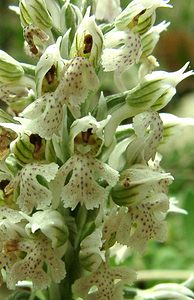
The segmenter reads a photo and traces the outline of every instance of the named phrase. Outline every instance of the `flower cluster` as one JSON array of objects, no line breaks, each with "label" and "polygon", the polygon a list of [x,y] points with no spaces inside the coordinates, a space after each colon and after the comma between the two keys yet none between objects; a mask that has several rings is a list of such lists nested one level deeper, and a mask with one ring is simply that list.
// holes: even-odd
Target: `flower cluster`
[{"label": "flower cluster", "polygon": [[[0,98],[6,108],[0,112],[0,254],[1,281],[5,281],[9,289],[15,289],[19,282],[30,281],[33,290],[52,288],[52,284],[64,284],[66,295],[64,299],[123,299],[123,289],[125,285],[131,285],[137,277],[135,271],[125,267],[109,267],[109,249],[118,242],[134,251],[143,252],[149,240],[153,239],[163,242],[166,238],[167,228],[165,218],[169,208],[168,186],[174,178],[160,167],[161,158],[158,148],[181,122],[178,118],[173,118],[169,127],[168,118],[157,112],[169,103],[176,92],[176,84],[191,75],[192,71],[185,72],[188,64],[176,72],[154,71],[158,64],[152,53],[162,33],[170,24],[165,22],[155,25],[156,9],[163,7],[171,7],[168,0],[133,0],[123,11],[119,1],[77,1],[27,0],[19,0],[19,7],[14,7],[19,13],[24,35],[26,52],[37,62],[33,65],[18,62],[3,51],[0,51]],[[113,71],[115,83],[122,92],[109,96],[104,96],[102,89],[103,75]],[[133,65],[139,70],[136,75],[138,79],[137,85],[131,89],[124,85],[123,72],[130,72]],[[194,124],[193,120],[185,120],[187,124]]]}]

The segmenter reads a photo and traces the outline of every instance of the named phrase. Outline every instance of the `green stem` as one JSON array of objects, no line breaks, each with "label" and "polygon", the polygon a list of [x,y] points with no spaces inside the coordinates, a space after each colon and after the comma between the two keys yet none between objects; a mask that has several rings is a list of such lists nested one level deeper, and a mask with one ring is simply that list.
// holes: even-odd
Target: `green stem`
[{"label": "green stem", "polygon": [[52,282],[49,288],[49,300],[61,300],[61,297],[59,289],[59,285],[55,283]]}]

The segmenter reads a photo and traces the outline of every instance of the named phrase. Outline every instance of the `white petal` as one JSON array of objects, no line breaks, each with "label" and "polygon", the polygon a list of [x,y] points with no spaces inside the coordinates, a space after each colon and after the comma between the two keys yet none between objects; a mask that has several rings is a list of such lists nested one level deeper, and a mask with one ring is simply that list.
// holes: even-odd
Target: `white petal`
[{"label": "white petal", "polygon": [[54,133],[58,133],[63,117],[62,104],[55,98],[53,93],[48,93],[43,96],[31,104],[20,114],[24,118],[16,118],[22,125],[25,130],[28,130],[35,134],[39,134],[43,138],[47,139],[51,139],[51,138]]},{"label": "white petal", "polygon": [[65,71],[63,76],[55,92],[55,98],[59,100],[61,104],[66,104],[75,118],[79,117],[79,108],[80,104],[84,102],[88,95],[89,91],[96,91],[99,86],[99,81],[94,69],[88,60],[84,58],[79,57],[75,57],[75,58],[71,60],[68,67]]},{"label": "white petal", "polygon": [[109,193],[107,188],[104,188],[97,183],[97,179],[102,178],[106,180],[109,185],[114,185],[118,179],[118,172],[113,169],[107,165],[88,155],[83,155],[75,155],[69,159],[66,163],[60,170],[61,174],[62,174],[65,181],[69,173],[73,171],[68,183],[64,187],[62,191],[62,200],[64,204],[64,207],[70,207],[74,209],[78,203],[84,204],[88,210],[97,207],[105,201],[106,201]]},{"label": "white petal", "polygon": [[[50,285],[51,281],[58,283],[64,278],[66,273],[65,268],[64,262],[58,257],[56,251],[52,249],[50,242],[45,238],[41,238],[43,239],[33,241],[27,240],[23,242],[20,242],[20,250],[25,252],[26,254],[25,258],[15,263],[11,269],[10,273],[8,274],[7,283],[8,287],[12,289],[15,288],[15,284],[19,281],[28,279],[32,281],[34,289],[44,289]],[[47,272],[42,268],[45,263],[47,266]]]},{"label": "white petal", "polygon": [[[113,31],[112,33],[108,33],[106,38],[106,35],[105,38],[105,43],[106,47],[103,52],[102,57],[102,64],[106,72],[111,71],[115,71],[115,70],[121,73],[122,72],[128,69],[135,63],[137,63],[140,57],[141,53],[141,44],[139,36],[129,30],[124,31],[126,32],[117,32]],[[113,45],[115,42],[115,37],[117,36],[121,36],[117,40],[117,45]]]},{"label": "white petal", "polygon": [[47,182],[50,182],[55,176],[57,172],[59,166],[54,163],[46,165],[34,164],[29,164],[24,167],[21,171],[18,179],[20,187],[20,193],[18,199],[17,197],[17,202],[19,206],[22,211],[28,214],[32,212],[33,208],[42,209],[46,209],[51,205],[52,195],[51,191],[47,188],[38,182],[37,176],[41,176],[46,179]]}]

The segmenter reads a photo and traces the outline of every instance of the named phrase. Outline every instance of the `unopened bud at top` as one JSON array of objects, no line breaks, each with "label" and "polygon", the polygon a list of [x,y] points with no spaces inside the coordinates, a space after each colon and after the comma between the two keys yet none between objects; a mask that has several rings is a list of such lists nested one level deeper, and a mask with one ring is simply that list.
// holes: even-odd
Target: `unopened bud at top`
[{"label": "unopened bud at top", "polygon": [[32,24],[41,28],[42,29],[51,28],[52,26],[52,19],[46,5],[45,0],[20,0],[19,6],[20,10],[20,16],[22,25],[25,26]]}]

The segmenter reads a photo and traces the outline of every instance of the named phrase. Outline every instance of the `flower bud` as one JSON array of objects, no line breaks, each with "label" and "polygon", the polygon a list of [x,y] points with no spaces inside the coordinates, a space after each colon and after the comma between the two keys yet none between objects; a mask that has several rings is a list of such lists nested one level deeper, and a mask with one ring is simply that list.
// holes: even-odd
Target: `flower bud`
[{"label": "flower bud", "polygon": [[30,16],[29,12],[26,6],[26,0],[20,0],[19,4],[20,16],[20,20],[23,27],[27,26],[32,23],[32,20]]},{"label": "flower bud", "polygon": [[20,9],[21,21],[24,26],[32,24],[42,29],[51,28],[52,26],[52,19],[46,5],[45,0],[21,0],[19,5]]},{"label": "flower bud", "polygon": [[33,159],[33,152],[35,148],[35,146],[31,143],[30,142],[30,135],[26,133],[23,134],[18,136],[19,137],[10,144],[10,149],[11,153],[13,153],[18,162],[22,164],[22,165],[31,162]]},{"label": "flower bud", "polygon": [[17,139],[13,141],[10,145],[10,150],[15,156],[15,157],[20,164],[26,164],[31,162],[35,160],[39,160],[43,159],[43,154],[42,152],[43,148],[43,144],[42,140],[39,136],[34,134],[30,134],[29,132],[25,132],[21,134],[20,133]]},{"label": "flower bud", "polygon": [[24,73],[24,71],[22,67],[19,62],[18,62],[4,51],[0,50],[0,82],[5,83],[7,83],[11,81],[15,81],[19,79]]},{"label": "flower bud", "polygon": [[116,19],[115,22],[116,27],[117,27],[122,30],[126,28],[127,27],[131,28],[134,32],[138,32],[141,35],[148,31],[151,28],[155,21],[155,10],[159,7],[171,7],[171,5],[167,4],[169,0],[135,0],[129,3],[129,4]]},{"label": "flower bud", "polygon": [[166,106],[175,94],[176,92],[176,85],[186,78],[192,75],[194,71],[189,71],[185,73],[184,72],[190,63],[186,63],[181,69],[175,72],[154,71],[150,74],[146,75],[140,84],[129,92],[126,98],[126,102],[132,107],[139,108],[141,107],[142,110],[145,110],[151,107],[151,108],[155,110],[159,110]]},{"label": "flower bud", "polygon": [[86,14],[83,19],[80,25],[79,26],[74,39],[70,53],[71,57],[75,57],[77,56],[87,58],[94,66],[95,67],[97,66],[100,58],[101,58],[101,54],[103,45],[103,37],[102,33],[100,29],[97,25],[95,21],[95,17],[93,16],[89,16],[89,10],[87,10]]},{"label": "flower bud", "polygon": [[142,165],[136,165],[122,172],[118,184],[113,187],[111,195],[115,203],[120,206],[127,206],[136,205],[144,200],[149,197],[152,193],[157,196],[156,192],[160,193],[160,183],[164,180],[172,181],[172,177],[169,173],[165,173],[154,171],[149,168]]},{"label": "flower bud", "polygon": [[80,10],[77,6],[73,4],[68,1],[66,1],[61,10],[60,23],[60,25],[62,33],[65,33],[68,29],[72,30],[70,32],[70,41],[72,42],[75,35],[76,30],[80,23],[82,19],[82,15]]}]

